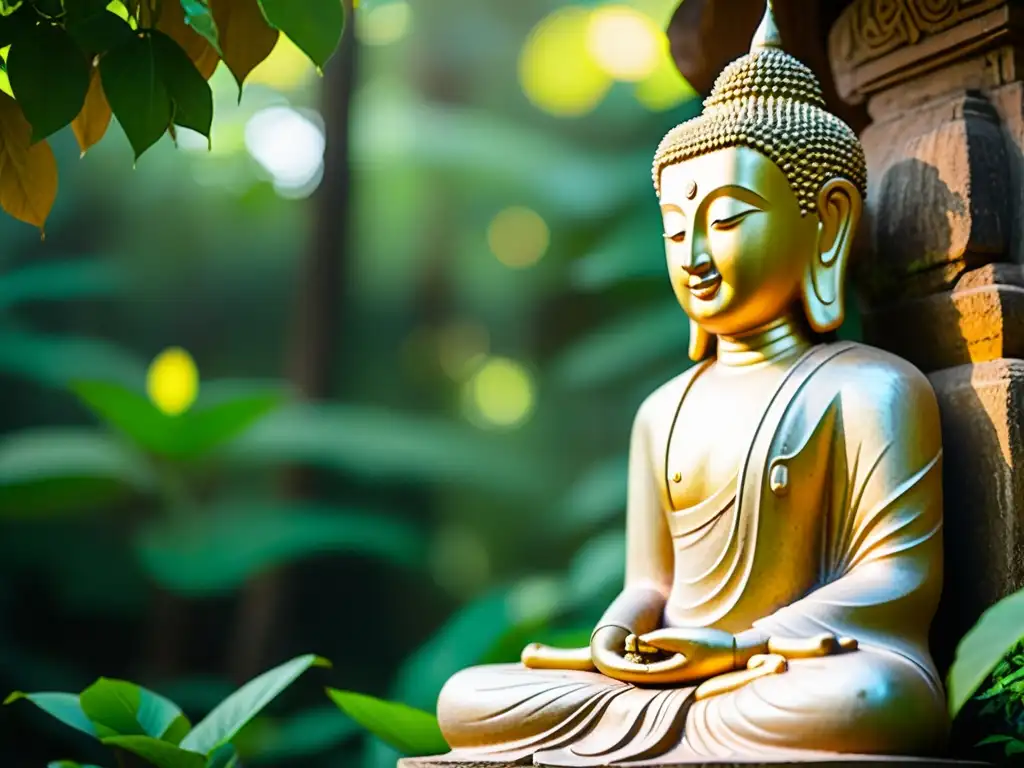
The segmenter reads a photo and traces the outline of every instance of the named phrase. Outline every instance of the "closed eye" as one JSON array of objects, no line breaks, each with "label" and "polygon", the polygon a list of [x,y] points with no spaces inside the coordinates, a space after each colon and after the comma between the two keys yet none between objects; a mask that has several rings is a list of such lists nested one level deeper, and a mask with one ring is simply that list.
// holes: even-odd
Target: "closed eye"
[{"label": "closed eye", "polygon": [[749,208],[726,218],[716,220],[712,223],[712,227],[717,230],[728,230],[733,228],[740,224],[746,217],[752,214],[760,212],[757,208]]},{"label": "closed eye", "polygon": [[684,242],[687,234],[685,230],[684,230],[671,234],[666,233],[662,236],[667,240],[669,240],[675,243],[680,243]]}]

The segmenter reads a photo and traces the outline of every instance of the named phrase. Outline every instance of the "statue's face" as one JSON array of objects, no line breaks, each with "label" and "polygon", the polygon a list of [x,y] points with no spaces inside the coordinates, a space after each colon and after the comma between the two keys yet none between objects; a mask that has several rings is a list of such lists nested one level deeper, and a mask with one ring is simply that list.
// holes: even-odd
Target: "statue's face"
[{"label": "statue's face", "polygon": [[661,180],[661,202],[669,273],[677,298],[688,315],[712,335],[737,335],[777,319],[799,302],[802,278],[817,255],[819,220],[815,215],[802,216],[798,201],[784,173],[762,153],[742,146],[720,150],[665,168]]}]

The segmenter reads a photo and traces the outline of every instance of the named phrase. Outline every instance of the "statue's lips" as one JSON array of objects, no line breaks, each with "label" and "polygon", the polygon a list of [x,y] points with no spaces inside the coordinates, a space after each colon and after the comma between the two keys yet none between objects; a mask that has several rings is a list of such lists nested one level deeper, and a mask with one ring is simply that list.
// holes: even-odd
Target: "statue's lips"
[{"label": "statue's lips", "polygon": [[701,300],[709,300],[716,295],[721,285],[722,281],[721,275],[717,273],[713,273],[700,278],[691,275],[687,286],[692,295]]}]

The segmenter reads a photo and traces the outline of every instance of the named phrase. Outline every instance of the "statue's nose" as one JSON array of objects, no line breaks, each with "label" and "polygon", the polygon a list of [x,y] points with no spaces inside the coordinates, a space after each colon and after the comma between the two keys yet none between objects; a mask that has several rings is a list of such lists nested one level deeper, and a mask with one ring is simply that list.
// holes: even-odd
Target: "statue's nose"
[{"label": "statue's nose", "polygon": [[706,274],[711,270],[713,263],[709,253],[703,250],[694,254],[691,252],[681,265],[682,269],[689,275],[702,276]]}]

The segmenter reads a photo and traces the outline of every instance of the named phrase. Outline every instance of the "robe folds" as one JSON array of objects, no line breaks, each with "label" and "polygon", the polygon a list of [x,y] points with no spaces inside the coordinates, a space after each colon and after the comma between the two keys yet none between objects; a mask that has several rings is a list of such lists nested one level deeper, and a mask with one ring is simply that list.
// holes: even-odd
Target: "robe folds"
[{"label": "robe folds", "polygon": [[[736,691],[696,701],[693,687],[643,687],[616,681],[596,672],[532,670],[515,664],[474,667],[457,674],[444,686],[437,708],[442,731],[453,749],[448,761],[541,762],[546,765],[589,766],[652,760],[671,763],[712,758],[810,759],[826,753],[928,755],[942,749],[949,729],[942,686],[927,649],[928,630],[941,591],[942,557],[941,438],[935,397],[925,377],[903,360],[864,345],[841,342],[813,347],[792,365],[777,387],[753,435],[734,482],[694,508],[673,510],[667,475],[673,438],[669,430],[635,429],[630,463],[647,462],[660,500],[654,537],[671,538],[673,581],[661,624],[671,627],[713,627],[735,633],[754,628],[778,637],[805,638],[828,632],[858,640],[858,650],[829,657],[790,660],[787,671],[754,680]],[[681,401],[703,368],[698,365],[651,396]],[[628,520],[629,536],[637,530],[635,518]]]}]

